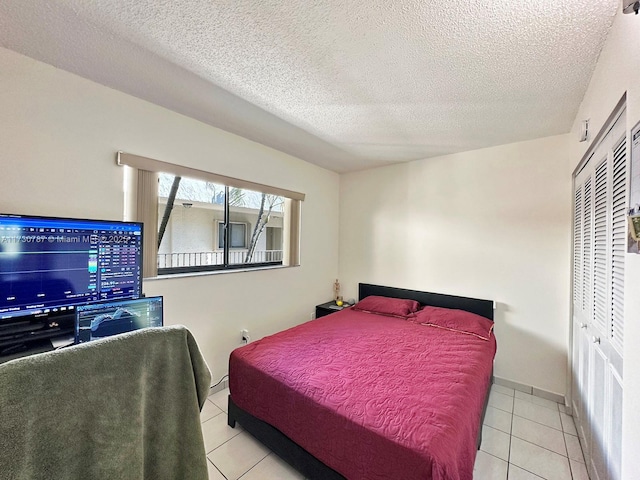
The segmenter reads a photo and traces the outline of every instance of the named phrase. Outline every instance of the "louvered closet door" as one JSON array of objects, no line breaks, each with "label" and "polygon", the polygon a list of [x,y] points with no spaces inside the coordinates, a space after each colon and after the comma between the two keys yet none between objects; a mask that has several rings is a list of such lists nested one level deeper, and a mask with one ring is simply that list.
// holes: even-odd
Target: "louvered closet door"
[{"label": "louvered closet door", "polygon": [[612,194],[611,257],[611,320],[609,336],[615,350],[622,356],[624,339],[624,269],[627,244],[627,224],[626,215],[628,206],[627,195],[627,180],[628,176],[627,145],[626,136],[623,136],[614,147],[613,156]]},{"label": "louvered closet door", "polygon": [[590,170],[583,169],[575,180],[576,185],[574,193],[574,230],[573,284],[572,365],[572,409],[580,440],[585,451],[590,451],[590,432],[588,419],[589,367],[589,346],[587,335],[591,317],[592,261],[592,174]]},{"label": "louvered closet door", "polygon": [[590,375],[589,382],[589,427],[591,431],[590,460],[590,467],[595,474],[594,478],[602,480],[606,478],[607,455],[606,448],[607,400],[606,396],[608,355],[610,346],[606,334],[610,317],[610,306],[607,302],[608,298],[609,284],[607,280],[609,275],[608,269],[609,245],[608,238],[610,230],[608,221],[610,206],[608,186],[609,186],[609,155],[604,151],[604,158],[597,162],[594,175],[593,204],[593,277],[591,297],[593,307],[592,311],[591,346],[589,354]]},{"label": "louvered closet door", "polygon": [[624,110],[574,179],[573,260],[572,371],[572,409],[592,480],[620,480],[621,413],[623,384],[622,369],[622,351],[624,339],[624,264],[626,248],[626,222],[628,166]]},{"label": "louvered closet door", "polygon": [[623,136],[614,146],[612,172],[612,179],[611,250],[610,263],[611,267],[610,286],[611,319],[608,334],[612,348],[609,353],[610,371],[608,378],[608,390],[610,398],[609,406],[611,411],[609,439],[609,467],[611,472],[610,479],[621,479],[622,416],[623,388],[622,374],[623,370],[624,321],[624,278],[625,258],[627,246],[627,224],[626,215],[628,207],[627,194],[630,163],[627,158],[627,142],[623,132]]}]

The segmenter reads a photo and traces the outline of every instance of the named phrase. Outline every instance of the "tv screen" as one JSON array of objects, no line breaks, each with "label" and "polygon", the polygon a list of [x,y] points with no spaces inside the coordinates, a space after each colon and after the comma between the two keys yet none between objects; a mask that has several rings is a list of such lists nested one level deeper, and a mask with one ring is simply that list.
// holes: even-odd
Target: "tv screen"
[{"label": "tv screen", "polygon": [[163,326],[163,296],[95,303],[77,306],[75,313],[75,343],[83,343],[102,338],[144,328]]},{"label": "tv screen", "polygon": [[[73,329],[74,307],[91,302],[140,297],[142,293],[142,223],[42,217],[0,214],[0,346],[11,335],[17,338],[24,332],[33,335],[34,322],[27,324],[26,319],[36,317],[54,318],[60,316],[71,319],[71,324],[64,327]],[[54,321],[48,326],[54,329],[61,326]]]}]

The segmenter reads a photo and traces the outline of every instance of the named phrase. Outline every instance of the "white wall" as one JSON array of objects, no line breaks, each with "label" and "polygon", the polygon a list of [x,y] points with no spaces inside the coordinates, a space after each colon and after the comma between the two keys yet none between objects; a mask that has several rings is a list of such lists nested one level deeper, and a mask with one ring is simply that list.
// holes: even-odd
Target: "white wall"
[{"label": "white wall", "polygon": [[[574,123],[571,136],[577,138],[580,122],[585,119],[591,119],[594,132],[598,132],[622,95],[627,92],[627,128],[629,132],[640,119],[640,16],[622,14],[618,12],[606,44],[601,54],[595,71]],[[624,370],[623,427],[623,479],[636,479],[640,477],[640,457],[637,453],[640,449],[640,347],[640,296],[637,289],[640,284],[640,254],[627,254],[625,261],[625,327]],[[572,165],[576,165],[592,142],[580,144],[573,142]]]},{"label": "white wall", "polygon": [[356,297],[355,285],[358,281],[496,300],[499,304],[496,314],[496,336],[499,342],[494,375],[557,393],[565,394],[568,329],[571,211],[571,171],[567,136],[557,136],[342,175],[340,186],[340,278],[345,286],[345,297]]},{"label": "white wall", "polygon": [[0,212],[120,220],[123,215],[123,170],[115,165],[115,152],[121,150],[220,174],[306,193],[308,197],[302,206],[301,267],[295,268],[145,281],[144,290],[147,295],[164,295],[166,322],[184,324],[192,330],[216,379],[226,373],[229,352],[240,343],[240,328],[248,328],[254,339],[309,319],[315,305],[330,299],[338,268],[338,208],[339,176],[334,173],[154,105],[4,49],[0,49],[0,167],[2,178],[0,193]]}]

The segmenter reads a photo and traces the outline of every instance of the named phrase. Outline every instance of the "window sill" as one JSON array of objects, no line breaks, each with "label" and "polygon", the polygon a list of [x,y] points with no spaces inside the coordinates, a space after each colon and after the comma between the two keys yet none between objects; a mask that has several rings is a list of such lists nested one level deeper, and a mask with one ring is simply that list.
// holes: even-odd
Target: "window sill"
[{"label": "window sill", "polygon": [[144,278],[143,282],[187,277],[190,278],[199,276],[222,275],[238,273],[253,272],[269,270],[275,270],[293,268],[297,268],[301,265],[288,266],[278,265],[273,266],[253,267],[232,269],[192,272],[162,275],[154,277]]}]

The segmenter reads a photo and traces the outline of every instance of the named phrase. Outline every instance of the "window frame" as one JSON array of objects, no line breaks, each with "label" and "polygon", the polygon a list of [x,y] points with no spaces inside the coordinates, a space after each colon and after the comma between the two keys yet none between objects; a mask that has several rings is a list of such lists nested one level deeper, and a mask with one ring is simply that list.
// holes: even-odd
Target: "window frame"
[{"label": "window frame", "polygon": [[[145,249],[144,278],[167,277],[174,274],[217,272],[229,270],[253,270],[263,268],[275,268],[300,266],[301,212],[305,194],[290,190],[226,176],[150,158],[118,151],[116,157],[116,164],[124,167],[124,216],[125,220],[144,222]],[[223,265],[210,265],[183,267],[170,267],[158,268],[158,176],[160,172],[224,185],[228,194],[228,188],[241,188],[266,194],[284,197],[282,236],[282,259],[276,262],[265,262],[229,264],[228,251]],[[225,201],[225,219],[230,218],[228,208],[229,202]]]},{"label": "window frame", "polygon": [[[238,251],[249,248],[248,243],[248,235],[247,222],[238,222],[230,220],[231,205],[230,204],[230,185],[224,185],[225,189],[224,202],[223,208],[224,214],[224,221],[217,220],[218,224],[223,224],[224,240],[224,245],[231,245],[231,230],[230,225],[235,224],[240,224],[245,226],[244,247],[223,247],[223,263],[219,264],[192,266],[185,266],[157,268],[157,277],[172,275],[194,273],[212,272],[232,270],[243,270],[270,267],[279,267],[283,266],[283,260],[268,262],[231,263],[230,258],[230,252],[234,250]],[[207,181],[200,178],[189,177],[190,179],[200,181]],[[219,237],[217,243],[219,246]],[[265,193],[260,191],[258,193]]]}]

